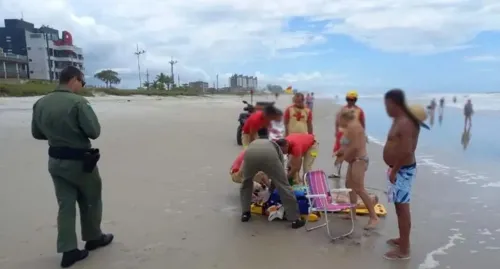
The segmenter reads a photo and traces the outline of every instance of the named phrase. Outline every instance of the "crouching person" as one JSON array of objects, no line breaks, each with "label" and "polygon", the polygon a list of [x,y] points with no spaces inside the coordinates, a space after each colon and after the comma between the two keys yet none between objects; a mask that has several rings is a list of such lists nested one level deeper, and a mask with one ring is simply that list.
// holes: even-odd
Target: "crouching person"
[{"label": "crouching person", "polygon": [[[230,175],[233,182],[238,183],[242,183],[243,181],[243,173],[241,168],[243,164],[243,162],[245,150],[242,150],[234,161],[230,169]],[[270,185],[269,180],[267,176],[264,172],[260,171],[258,172],[257,172],[253,178],[253,190],[256,191],[261,190],[263,186],[268,186]]]},{"label": "crouching person", "polygon": [[278,140],[277,143],[281,145],[281,148],[284,154],[288,154],[289,159],[288,164],[289,168],[288,173],[288,178],[293,178],[294,184],[304,184],[303,179],[300,173],[302,167],[302,174],[306,173],[311,171],[318,152],[317,146],[318,146],[314,135],[311,134],[295,133],[289,135],[283,139]]},{"label": "crouching person", "polygon": [[258,139],[250,143],[243,155],[243,160],[242,171],[243,179],[240,192],[242,211],[241,221],[246,222],[250,220],[251,216],[251,206],[254,187],[254,177],[261,171],[270,178],[282,201],[287,219],[292,221],[292,228],[297,229],[305,225],[305,221],[301,219],[297,201],[293,190],[288,182],[284,167],[284,156],[280,146],[275,142],[264,139]]}]

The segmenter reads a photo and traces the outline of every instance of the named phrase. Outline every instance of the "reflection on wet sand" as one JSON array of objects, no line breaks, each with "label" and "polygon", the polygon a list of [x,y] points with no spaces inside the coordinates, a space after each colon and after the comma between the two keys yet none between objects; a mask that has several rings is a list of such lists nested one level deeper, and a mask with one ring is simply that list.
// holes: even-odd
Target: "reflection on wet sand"
[{"label": "reflection on wet sand", "polygon": [[470,142],[471,138],[471,126],[467,127],[469,128],[465,128],[462,134],[461,139],[461,143],[463,147],[464,150],[466,150]]}]

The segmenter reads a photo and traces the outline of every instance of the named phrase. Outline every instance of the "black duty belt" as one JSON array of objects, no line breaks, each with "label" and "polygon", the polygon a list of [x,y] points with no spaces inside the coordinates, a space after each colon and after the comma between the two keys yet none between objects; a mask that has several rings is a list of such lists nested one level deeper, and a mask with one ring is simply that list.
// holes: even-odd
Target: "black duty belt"
[{"label": "black duty belt", "polygon": [[100,158],[100,154],[99,149],[91,148],[93,149],[83,149],[64,147],[49,147],[48,154],[51,158],[63,160],[75,160],[83,162],[83,171],[89,173],[93,171],[97,164]]}]

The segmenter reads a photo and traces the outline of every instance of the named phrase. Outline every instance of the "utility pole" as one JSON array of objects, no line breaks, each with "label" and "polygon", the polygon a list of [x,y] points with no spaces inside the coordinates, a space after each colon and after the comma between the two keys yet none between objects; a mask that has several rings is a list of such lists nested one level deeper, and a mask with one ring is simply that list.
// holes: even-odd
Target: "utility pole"
[{"label": "utility pole", "polygon": [[219,88],[219,76],[217,73],[216,78],[216,90],[220,89]]},{"label": "utility pole", "polygon": [[139,47],[137,43],[136,53],[135,51],[134,53],[137,57],[138,68],[139,82],[139,88],[143,87],[142,86],[141,72],[140,65],[140,56],[146,52],[145,50],[139,50]]},{"label": "utility pole", "polygon": [[146,73],[146,78],[147,90],[149,90],[150,85],[149,76],[149,72],[147,68]]},{"label": "utility pole", "polygon": [[176,61],[175,60],[174,62],[173,57],[171,57],[171,61],[169,61],[169,63],[171,66],[171,78],[173,83],[175,83],[174,69],[174,65],[178,62]]},{"label": "utility pole", "polygon": [[180,87],[181,86],[180,83],[180,76],[178,73],[177,80],[178,83],[176,84]]},{"label": "utility pole", "polygon": [[51,64],[49,42],[47,30],[46,28],[50,28],[46,25],[42,25],[40,29],[42,29],[42,32],[44,36],[46,43],[46,53],[47,57],[48,71],[49,79],[52,84],[53,80],[53,74]]}]

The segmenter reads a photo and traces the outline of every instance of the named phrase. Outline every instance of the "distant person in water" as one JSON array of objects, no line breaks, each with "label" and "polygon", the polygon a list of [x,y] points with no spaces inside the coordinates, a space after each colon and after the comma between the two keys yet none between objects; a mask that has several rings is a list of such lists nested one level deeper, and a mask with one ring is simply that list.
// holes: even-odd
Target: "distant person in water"
[{"label": "distant person in water", "polygon": [[428,107],[427,107],[429,112],[430,120],[430,125],[432,126],[434,125],[435,113],[437,105],[436,99],[434,98],[433,98],[430,103]]},{"label": "distant person in water", "polygon": [[439,104],[438,121],[440,125],[442,124],[444,112],[445,98],[443,97],[439,100]]},{"label": "distant person in water", "polygon": [[306,99],[306,104],[309,109],[313,110],[314,100],[314,93],[309,93],[311,94],[307,94]]},{"label": "distant person in water", "polygon": [[420,127],[429,128],[424,122],[427,117],[425,109],[419,105],[407,106],[404,92],[399,89],[394,89],[389,91],[385,95],[385,104],[387,113],[393,120],[383,152],[383,158],[385,162],[389,167],[387,172],[389,187],[387,193],[390,201],[394,203],[398,221],[399,233],[399,237],[386,242],[395,248],[385,254],[384,258],[391,260],[405,260],[410,258],[410,236],[411,224],[410,205],[413,180],[415,179],[417,171],[415,153],[418,142]]},{"label": "distant person in water", "polygon": [[470,128],[472,124],[471,122],[471,118],[474,113],[473,105],[471,101],[471,99],[468,99],[464,107],[464,117],[465,121],[464,122],[464,129],[468,129]]},{"label": "distant person in water", "polygon": [[453,103],[456,103],[457,101],[457,99],[455,95],[453,98]]}]

